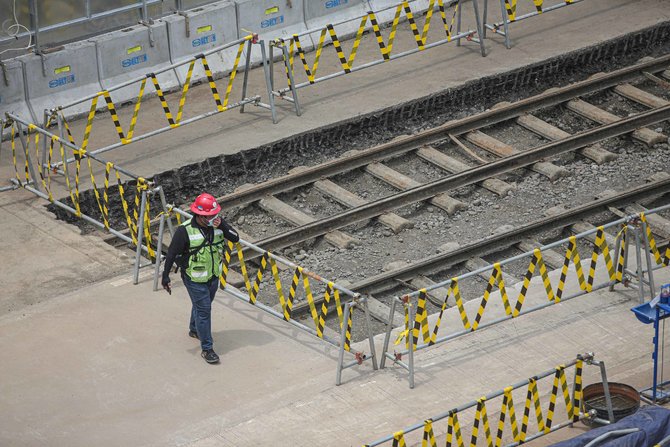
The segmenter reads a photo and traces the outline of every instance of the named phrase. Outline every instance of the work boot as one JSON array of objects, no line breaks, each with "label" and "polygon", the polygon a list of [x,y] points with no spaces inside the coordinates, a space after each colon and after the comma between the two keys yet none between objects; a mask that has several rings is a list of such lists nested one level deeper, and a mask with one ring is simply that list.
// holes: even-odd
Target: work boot
[{"label": "work boot", "polygon": [[207,363],[214,364],[219,362],[219,356],[215,353],[213,349],[208,349],[210,350],[205,350],[201,352],[202,357],[206,360]]},{"label": "work boot", "polygon": [[189,337],[194,338],[199,340],[199,339],[198,335],[196,331],[189,331]]}]

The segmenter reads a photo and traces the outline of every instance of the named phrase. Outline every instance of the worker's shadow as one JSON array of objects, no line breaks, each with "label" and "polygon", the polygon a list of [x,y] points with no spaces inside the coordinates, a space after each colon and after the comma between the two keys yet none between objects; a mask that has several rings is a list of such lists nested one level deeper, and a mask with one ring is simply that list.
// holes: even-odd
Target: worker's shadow
[{"label": "worker's shadow", "polygon": [[266,331],[243,329],[230,329],[212,333],[214,345],[219,354],[228,353],[240,348],[245,348],[251,346],[261,346],[272,342],[276,338]]}]

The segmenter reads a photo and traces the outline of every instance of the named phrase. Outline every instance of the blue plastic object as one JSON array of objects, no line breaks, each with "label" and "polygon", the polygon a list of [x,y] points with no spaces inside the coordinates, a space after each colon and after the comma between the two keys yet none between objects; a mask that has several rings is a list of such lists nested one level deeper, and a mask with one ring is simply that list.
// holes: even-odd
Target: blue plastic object
[{"label": "blue plastic object", "polygon": [[[651,324],[656,320],[657,314],[656,308],[652,308],[649,302],[631,308],[638,320],[645,324]],[[659,320],[662,320],[670,316],[670,307],[666,304],[659,303],[657,306],[659,310]]]}]

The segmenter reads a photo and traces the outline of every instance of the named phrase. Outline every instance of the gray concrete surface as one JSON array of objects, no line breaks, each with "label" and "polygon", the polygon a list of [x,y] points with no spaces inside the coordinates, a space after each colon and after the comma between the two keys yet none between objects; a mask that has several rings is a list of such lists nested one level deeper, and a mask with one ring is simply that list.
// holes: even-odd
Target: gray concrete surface
[{"label": "gray concrete surface", "polygon": [[[405,371],[394,367],[375,374],[366,366],[345,371],[345,385],[334,387],[336,354],[322,343],[222,294],[215,309],[214,334],[223,364],[212,368],[200,359],[197,343],[187,336],[188,300],[184,289],[177,286],[172,296],[151,292],[151,282],[146,276],[138,287],[130,284],[129,260],[97,239],[55,220],[28,191],[15,191],[0,193],[0,251],[5,261],[0,269],[0,353],[0,444],[11,446],[56,445],[191,445],[195,446],[298,445],[358,445],[565,361],[581,351],[592,350],[607,362],[612,379],[638,386],[648,385],[651,375],[651,329],[636,322],[628,309],[636,302],[634,293],[599,293],[429,350],[418,358],[417,389],[407,389]],[[272,125],[267,111],[257,110],[241,115],[234,111],[107,154],[106,158],[145,176],[221,153],[231,153],[439,91],[477,77],[509,69],[618,36],[669,19],[670,10],[664,0],[591,0],[513,26],[514,49],[505,51],[501,38],[487,40],[488,58],[480,58],[476,45],[446,46],[300,91],[305,115],[296,118],[287,103],[280,104],[280,124]],[[139,125],[149,129],[164,120],[155,101],[144,103]],[[95,130],[95,145],[113,142],[113,125],[104,114],[95,120],[106,123]],[[205,89],[192,90],[192,107],[208,109],[213,102]],[[13,177],[10,154],[4,147],[0,157],[0,179]],[[261,88],[257,70],[252,76],[252,90]],[[73,125],[81,136],[81,121]]]}]

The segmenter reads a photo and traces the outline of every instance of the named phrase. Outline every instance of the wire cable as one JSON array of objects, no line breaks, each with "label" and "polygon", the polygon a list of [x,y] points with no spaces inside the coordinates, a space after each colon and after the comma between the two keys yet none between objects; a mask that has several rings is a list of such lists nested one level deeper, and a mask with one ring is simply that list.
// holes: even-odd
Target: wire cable
[{"label": "wire cable", "polygon": [[22,29],[28,32],[29,40],[27,47],[15,48],[10,48],[0,51],[0,55],[6,52],[11,51],[17,51],[30,49],[33,45],[32,44],[32,34],[30,30],[25,26],[19,23],[16,12],[16,0],[13,0],[13,8],[12,6],[13,14],[13,24],[10,18],[2,22],[1,27],[2,32],[8,36],[13,37],[18,40],[18,36]]}]

